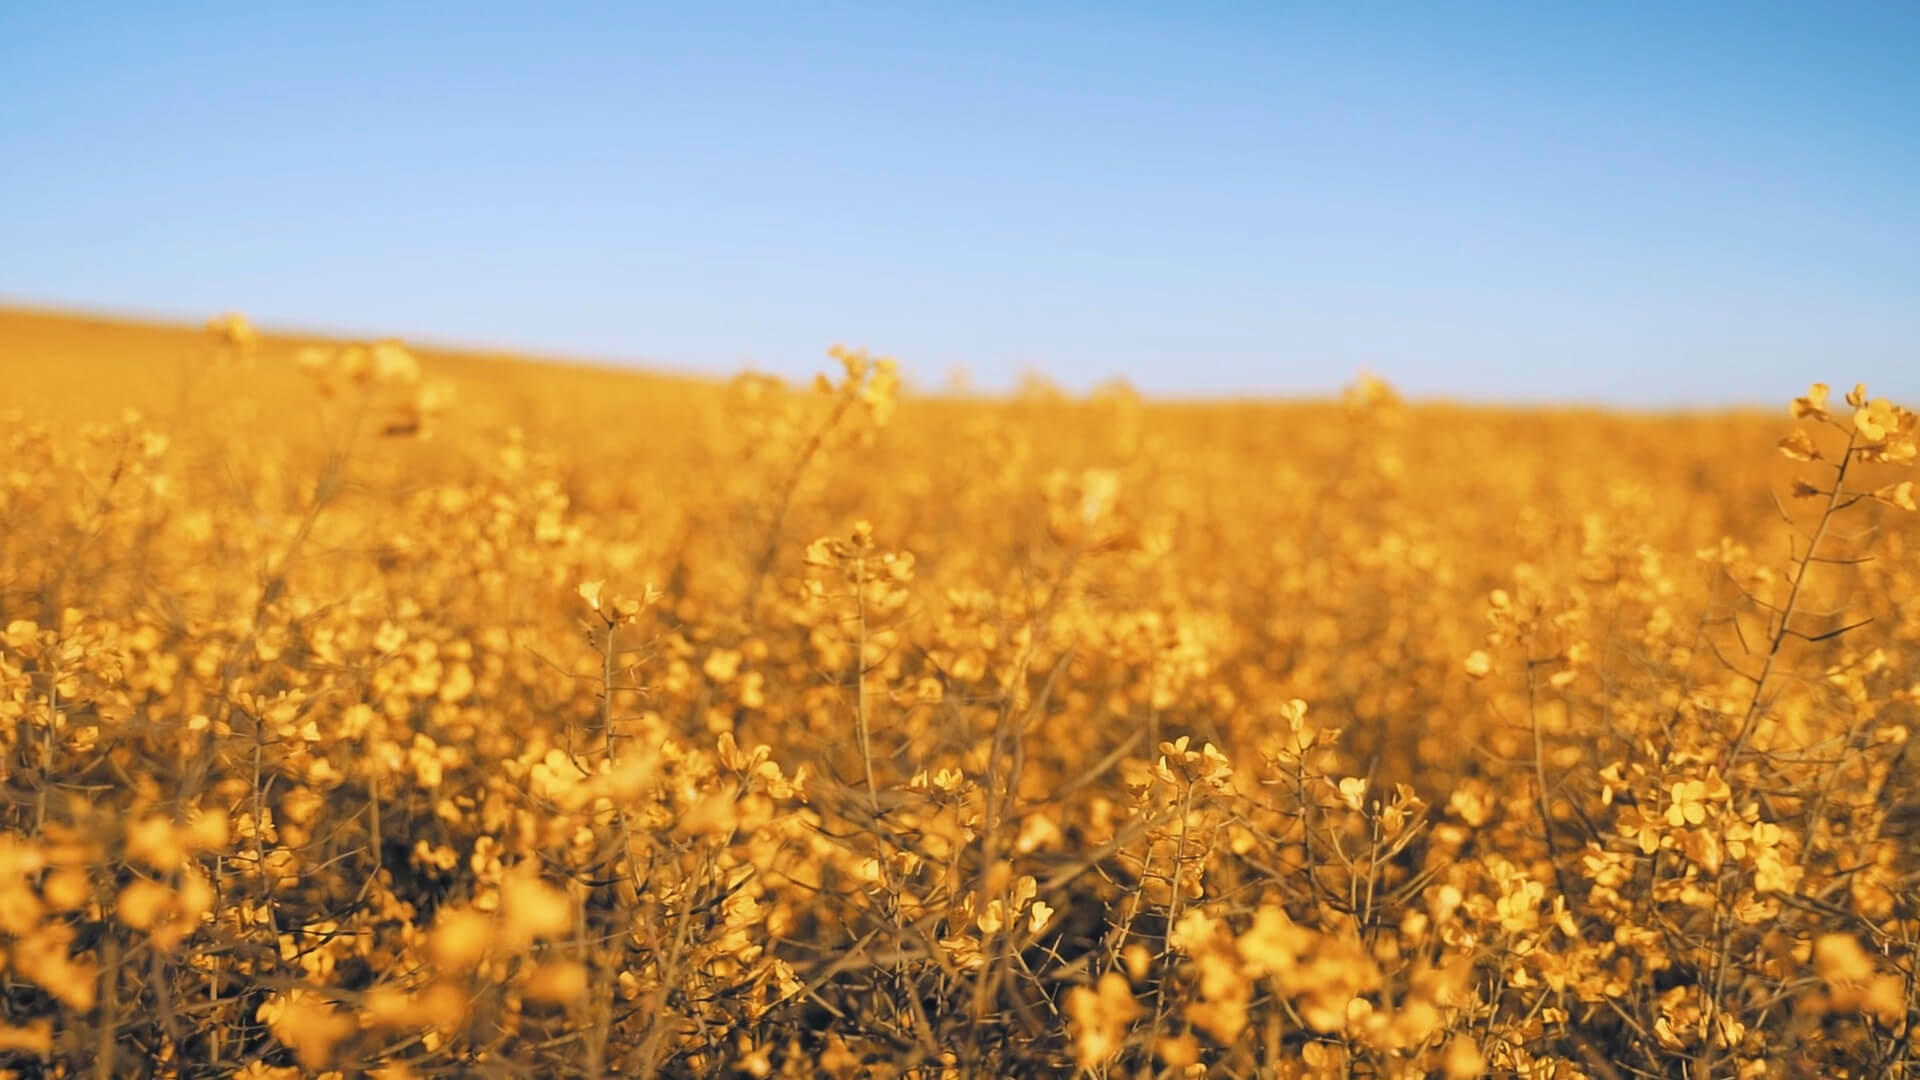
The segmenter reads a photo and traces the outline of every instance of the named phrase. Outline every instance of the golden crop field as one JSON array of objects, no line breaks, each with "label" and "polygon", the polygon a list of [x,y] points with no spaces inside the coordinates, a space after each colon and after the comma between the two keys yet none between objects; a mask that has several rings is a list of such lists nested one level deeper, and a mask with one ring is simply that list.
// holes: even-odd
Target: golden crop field
[{"label": "golden crop field", "polygon": [[1007,400],[915,395],[879,357],[837,349],[813,388],[749,376],[725,383],[259,335],[238,318],[191,331],[13,311],[0,314],[0,785],[0,955],[5,956],[0,1062],[13,1076],[755,1077],[1888,1077],[1920,1070],[1920,764],[1908,748],[1920,686],[1920,534],[1912,511],[1915,415],[1841,382],[1765,413],[1655,415],[1412,404],[1364,377],[1340,401],[1152,403],[1120,387],[1076,399],[1036,383]]}]

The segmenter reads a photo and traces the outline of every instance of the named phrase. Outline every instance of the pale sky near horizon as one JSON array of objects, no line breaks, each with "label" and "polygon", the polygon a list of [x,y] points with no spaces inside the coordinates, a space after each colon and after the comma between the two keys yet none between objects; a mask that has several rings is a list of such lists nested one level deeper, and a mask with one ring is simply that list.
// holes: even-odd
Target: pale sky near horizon
[{"label": "pale sky near horizon", "polygon": [[957,364],[990,389],[1034,368],[1075,389],[1118,375],[1155,394],[1324,393],[1368,368],[1415,395],[1658,406],[1785,401],[1815,378],[1920,402],[1920,3],[794,4],[61,4],[0,4],[0,300],[194,319],[237,308],[263,324],[535,351],[724,373],[750,366],[804,377],[836,342],[867,345],[931,385]]}]

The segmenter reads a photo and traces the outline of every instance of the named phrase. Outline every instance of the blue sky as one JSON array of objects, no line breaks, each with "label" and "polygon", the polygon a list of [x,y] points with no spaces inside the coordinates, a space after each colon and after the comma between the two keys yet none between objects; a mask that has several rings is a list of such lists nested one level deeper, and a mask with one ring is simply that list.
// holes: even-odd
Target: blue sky
[{"label": "blue sky", "polygon": [[519,348],[696,370],[816,371],[835,341],[898,356],[911,377],[934,386],[957,364],[988,388],[1035,368],[1074,388],[1118,375],[1153,393],[1323,393],[1369,368],[1417,395],[1658,405],[1782,401],[1816,377],[1920,399],[1920,5],[1711,3],[941,4],[73,4],[27,1],[0,5],[0,299],[194,318],[237,307],[264,324]]}]

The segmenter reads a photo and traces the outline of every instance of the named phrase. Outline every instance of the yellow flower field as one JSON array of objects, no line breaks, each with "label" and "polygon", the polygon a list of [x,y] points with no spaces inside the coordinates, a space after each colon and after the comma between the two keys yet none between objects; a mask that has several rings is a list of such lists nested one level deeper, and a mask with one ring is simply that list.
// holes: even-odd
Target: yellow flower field
[{"label": "yellow flower field", "polygon": [[21,1076],[1537,1077],[1884,1077],[1920,1070],[1920,756],[1908,751],[1920,689],[1920,561],[1913,414],[1841,379],[1763,413],[1645,415],[1410,404],[1367,377],[1330,402],[1152,403],[1119,386],[1073,398],[1036,382],[1009,400],[917,395],[881,357],[836,348],[814,387],[749,376],[725,383],[263,336],[235,316],[194,331],[0,311],[0,957],[0,1067]]}]

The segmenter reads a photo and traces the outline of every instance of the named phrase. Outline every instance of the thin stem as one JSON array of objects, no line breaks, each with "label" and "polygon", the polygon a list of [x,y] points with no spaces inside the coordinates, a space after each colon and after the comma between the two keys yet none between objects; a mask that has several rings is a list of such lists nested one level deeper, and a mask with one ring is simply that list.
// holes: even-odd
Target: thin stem
[{"label": "thin stem", "polygon": [[1724,762],[1724,771],[1730,771],[1739,760],[1754,732],[1762,712],[1763,692],[1782,646],[1788,635],[1787,631],[1801,595],[1809,565],[1839,508],[1847,472],[1852,460],[1857,434],[1850,433],[1846,448],[1836,467],[1836,474],[1820,519],[1805,553],[1797,562],[1787,599],[1780,612],[1779,629],[1774,633],[1761,669],[1756,678],[1753,693],[1744,715],[1741,727]]},{"label": "thin stem", "polygon": [[1561,860],[1552,820],[1550,792],[1547,781],[1544,743],[1537,707],[1537,661],[1530,658],[1526,661],[1526,677],[1529,726],[1532,742],[1534,778],[1537,794],[1537,807],[1550,860],[1553,866],[1556,885],[1563,897],[1570,899],[1572,895]]},{"label": "thin stem", "polygon": [[866,652],[868,625],[865,598],[866,575],[865,554],[859,554],[854,557],[856,607],[857,611],[857,636],[855,661],[856,677],[856,707],[855,712],[857,736],[861,753],[871,809],[877,818],[880,811],[871,744],[866,687]]},{"label": "thin stem", "polygon": [[823,446],[827,436],[845,413],[854,399],[853,392],[842,392],[826,420],[812,433],[791,467],[780,490],[779,499],[765,535],[761,551],[756,559],[743,604],[743,621],[750,624],[754,618],[761,589],[778,553],[778,545],[800,481],[807,467]]}]

